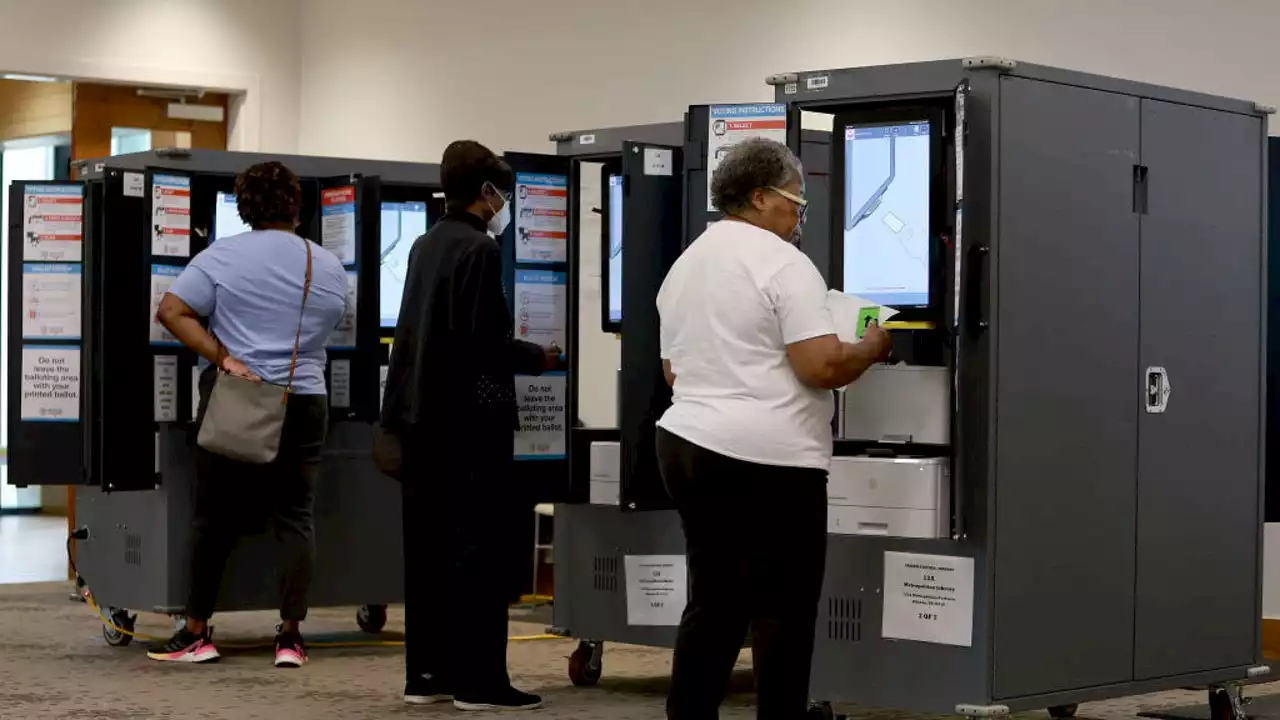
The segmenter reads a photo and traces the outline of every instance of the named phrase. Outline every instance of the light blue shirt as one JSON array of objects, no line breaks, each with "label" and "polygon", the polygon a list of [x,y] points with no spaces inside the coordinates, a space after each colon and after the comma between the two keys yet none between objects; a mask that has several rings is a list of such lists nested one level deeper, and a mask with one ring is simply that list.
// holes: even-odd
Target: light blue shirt
[{"label": "light blue shirt", "polygon": [[[286,384],[298,323],[306,266],[306,252],[301,238],[285,231],[253,231],[221,239],[196,256],[168,290],[203,317],[210,318],[210,329],[231,354],[268,382]],[[293,386],[297,394],[326,395],[324,375],[327,360],[325,345],[328,337],[342,319],[347,306],[348,280],[340,261],[331,253],[312,243],[312,283],[303,318]]]}]

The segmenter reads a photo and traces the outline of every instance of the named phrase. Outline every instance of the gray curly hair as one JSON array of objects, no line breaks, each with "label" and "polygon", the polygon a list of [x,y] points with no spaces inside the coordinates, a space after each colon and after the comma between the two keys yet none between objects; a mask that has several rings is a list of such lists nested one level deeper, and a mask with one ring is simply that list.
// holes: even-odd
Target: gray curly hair
[{"label": "gray curly hair", "polygon": [[800,162],[788,147],[778,142],[762,138],[750,138],[734,145],[725,156],[714,173],[711,184],[712,203],[720,212],[731,213],[741,211],[751,204],[752,193],[757,189],[771,187],[782,187],[801,179],[803,170]]}]

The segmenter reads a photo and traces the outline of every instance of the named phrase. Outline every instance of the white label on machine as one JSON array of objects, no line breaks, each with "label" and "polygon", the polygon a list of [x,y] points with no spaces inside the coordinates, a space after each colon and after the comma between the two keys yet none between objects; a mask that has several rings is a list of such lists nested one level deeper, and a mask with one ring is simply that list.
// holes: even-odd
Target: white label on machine
[{"label": "white label on machine", "polygon": [[974,604],[974,559],[963,557],[886,552],[884,570],[884,594],[881,638],[905,640],[965,647],[972,646]]},{"label": "white label on machine", "polygon": [[389,369],[388,365],[381,365],[380,370],[379,397],[379,410],[381,413],[383,406],[383,399],[385,394]]},{"label": "white label on machine", "polygon": [[584,146],[589,145],[594,145],[596,142],[596,136],[593,134],[584,134],[579,136],[579,144]]},{"label": "white label on machine", "polygon": [[172,355],[156,355],[154,359],[154,381],[153,385],[154,399],[154,421],[159,422],[175,422],[177,418],[177,386],[178,368],[177,357]]},{"label": "white label on machine", "polygon": [[125,197],[134,197],[141,198],[145,197],[145,177],[144,173],[130,172],[123,173],[123,187],[122,192]]},{"label": "white label on machine", "polygon": [[648,176],[673,176],[673,150],[662,148],[644,148],[644,174]]},{"label": "white label on machine", "polygon": [[627,601],[627,624],[633,626],[678,626],[687,601],[687,563],[685,555],[627,555],[624,560]]},{"label": "white label on machine", "polygon": [[192,367],[191,372],[191,420],[194,421],[198,418],[200,399],[200,392],[199,385],[202,372],[207,363],[203,362]]},{"label": "white label on machine", "polygon": [[330,375],[331,384],[330,391],[331,405],[336,408],[351,408],[351,377],[352,365],[349,359],[336,359],[331,362]]},{"label": "white label on machine", "polygon": [[74,422],[79,420],[80,364],[80,348],[71,346],[23,346],[22,351],[20,420],[42,422]]}]

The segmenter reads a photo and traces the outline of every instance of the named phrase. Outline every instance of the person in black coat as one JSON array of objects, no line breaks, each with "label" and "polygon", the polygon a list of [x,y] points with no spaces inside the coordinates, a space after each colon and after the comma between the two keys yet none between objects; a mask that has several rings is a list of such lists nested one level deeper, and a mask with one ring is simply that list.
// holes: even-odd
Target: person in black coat
[{"label": "person in black coat", "polygon": [[510,222],[515,178],[512,169],[489,149],[474,141],[457,141],[445,150],[440,173],[448,212],[412,247],[384,396],[382,425],[401,440],[406,592],[406,704],[424,704],[451,701],[461,710],[524,709],[540,706],[540,698],[512,688],[506,666],[508,606],[514,594],[522,538],[515,534],[533,508],[514,476],[514,433],[518,426],[514,376],[536,375],[557,365],[561,351],[514,339],[512,316],[503,283],[502,256],[497,242]]}]

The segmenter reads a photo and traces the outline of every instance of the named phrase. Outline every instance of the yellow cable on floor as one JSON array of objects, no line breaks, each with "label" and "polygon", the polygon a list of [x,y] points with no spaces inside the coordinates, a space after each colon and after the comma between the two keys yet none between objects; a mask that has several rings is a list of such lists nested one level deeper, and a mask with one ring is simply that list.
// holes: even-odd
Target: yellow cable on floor
[{"label": "yellow cable on floor", "polygon": [[[80,593],[85,601],[100,619],[106,627],[129,637],[150,642],[161,642],[169,639],[167,638],[138,633],[122,628],[106,617],[94,600],[90,590]],[[395,647],[403,647],[405,643],[401,641],[338,641],[336,642],[323,642],[307,643],[307,647],[332,648]],[[507,641],[518,642],[565,639],[559,636],[547,634],[520,636],[509,636]],[[273,647],[273,643],[247,644],[223,644],[225,648],[239,650],[269,649]]]}]

